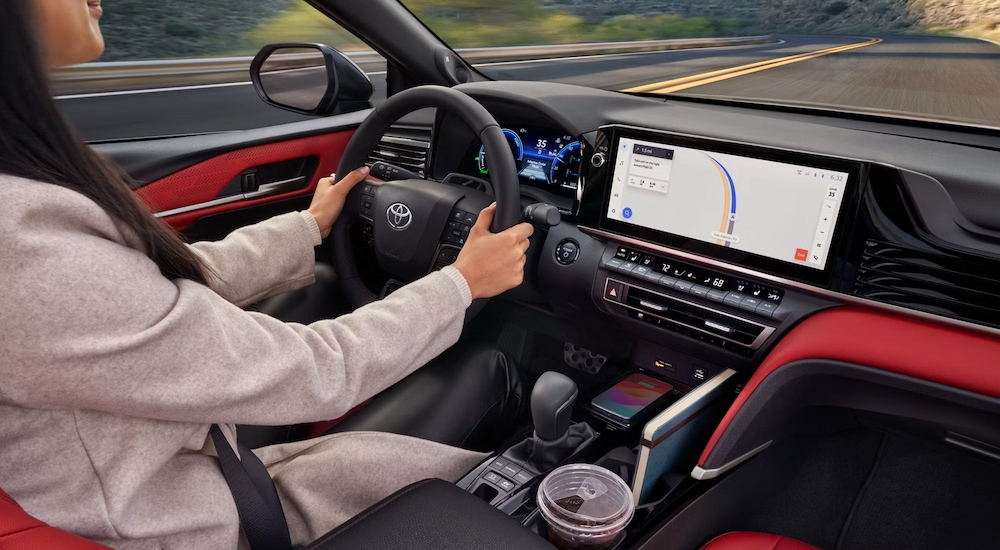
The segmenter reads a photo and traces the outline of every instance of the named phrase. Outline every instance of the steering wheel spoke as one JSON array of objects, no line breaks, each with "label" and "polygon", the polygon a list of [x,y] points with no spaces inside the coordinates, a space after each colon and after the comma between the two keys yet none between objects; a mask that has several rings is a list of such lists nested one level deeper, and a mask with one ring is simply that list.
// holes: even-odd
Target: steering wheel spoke
[{"label": "steering wheel spoke", "polygon": [[[382,183],[367,180],[355,188],[358,193],[350,198],[348,207],[334,226],[331,245],[334,261],[344,291],[352,305],[358,307],[379,298],[362,279],[353,254],[351,231],[355,221],[361,222],[365,245],[372,249],[379,268],[394,279],[410,281],[454,262],[467,240],[480,211],[495,200],[478,188],[413,178]],[[516,167],[502,130],[487,110],[472,98],[454,89],[435,86],[422,86],[398,93],[380,104],[359,127],[345,149],[337,173],[346,173],[362,165],[391,124],[408,113],[429,107],[453,113],[466,122],[484,144],[490,159],[491,185],[496,196],[497,210],[491,230],[500,231],[518,223],[520,216],[519,191]]]}]

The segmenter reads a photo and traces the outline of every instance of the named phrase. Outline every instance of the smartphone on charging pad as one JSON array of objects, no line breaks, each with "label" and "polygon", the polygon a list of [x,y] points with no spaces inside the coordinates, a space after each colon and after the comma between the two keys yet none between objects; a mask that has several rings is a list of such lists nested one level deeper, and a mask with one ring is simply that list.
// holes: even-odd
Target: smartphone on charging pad
[{"label": "smartphone on charging pad", "polygon": [[672,384],[639,370],[625,377],[592,399],[590,405],[591,413],[620,429],[626,430],[647,418],[654,411],[650,408],[655,404],[668,401],[672,396],[675,400],[682,392]]}]

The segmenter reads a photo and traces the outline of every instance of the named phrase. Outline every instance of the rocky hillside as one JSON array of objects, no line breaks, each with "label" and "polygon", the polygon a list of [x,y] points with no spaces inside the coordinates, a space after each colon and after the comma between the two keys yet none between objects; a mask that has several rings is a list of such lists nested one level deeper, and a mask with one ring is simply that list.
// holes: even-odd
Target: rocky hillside
[{"label": "rocky hillside", "polygon": [[911,9],[920,23],[932,29],[956,30],[968,34],[989,37],[1000,37],[1000,0],[912,0]]},{"label": "rocky hillside", "polygon": [[[941,31],[1000,38],[1000,0],[401,0],[452,46],[461,47],[720,36],[776,32],[793,33],[839,33],[862,32],[891,33]],[[108,47],[101,61],[214,56],[252,54],[265,43],[288,41],[320,41],[345,49],[366,47],[302,0],[116,0],[105,2],[105,15],[101,22]]]},{"label": "rocky hillside", "polygon": [[958,31],[965,30],[1000,30],[1000,0],[665,0],[548,0],[547,4],[553,8],[566,10],[592,21],[628,14],[676,14],[686,17],[739,18],[750,28],[762,32],[847,32],[854,31],[897,32],[918,31],[926,29]]}]

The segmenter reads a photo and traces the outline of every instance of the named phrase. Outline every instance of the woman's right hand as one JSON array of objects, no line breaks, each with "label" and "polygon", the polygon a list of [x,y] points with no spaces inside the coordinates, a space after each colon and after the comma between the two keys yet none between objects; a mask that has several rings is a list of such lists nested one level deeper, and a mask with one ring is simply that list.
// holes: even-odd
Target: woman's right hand
[{"label": "woman's right hand", "polygon": [[471,229],[467,240],[453,265],[465,278],[469,286],[473,299],[492,297],[520,285],[523,280],[529,239],[534,230],[531,224],[521,223],[494,235],[489,229],[496,212],[495,203],[481,211],[475,224]]}]

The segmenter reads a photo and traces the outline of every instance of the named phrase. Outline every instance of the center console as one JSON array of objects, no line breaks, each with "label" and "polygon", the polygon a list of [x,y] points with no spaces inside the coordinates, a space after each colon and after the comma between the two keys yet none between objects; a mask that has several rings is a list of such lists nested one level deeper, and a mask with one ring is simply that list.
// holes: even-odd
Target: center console
[{"label": "center console", "polygon": [[[869,166],[863,162],[733,142],[613,125],[598,130],[593,146],[583,146],[584,160],[575,228],[551,228],[541,265],[543,280],[559,282],[543,289],[568,315],[597,316],[587,321],[634,339],[628,360],[612,362],[615,377],[571,400],[553,398],[573,392],[551,392],[541,418],[531,397],[535,432],[470,473],[459,485],[542,534],[546,528],[535,507],[538,481],[562,462],[603,465],[629,483],[638,510],[630,529],[642,524],[643,514],[684,485],[699,454],[751,370],[783,333],[805,316],[834,303],[821,293],[839,291],[841,272],[849,248],[847,230],[858,215],[861,187]],[[541,461],[532,452],[571,431],[568,426],[579,427],[577,445],[563,445],[555,460]],[[572,410],[573,422],[553,419],[553,411]],[[567,426],[551,432],[540,424]]]},{"label": "center console", "polygon": [[861,162],[732,142],[619,126],[607,126],[600,129],[579,210],[580,226],[625,239],[683,251],[792,280],[823,286],[829,283],[848,220],[865,165]]},{"label": "center console", "polygon": [[716,348],[750,360],[767,351],[773,336],[816,308],[816,291],[833,291],[843,286],[840,278],[850,247],[847,231],[858,214],[861,184],[869,166],[863,162],[735,142],[615,125],[600,128],[590,155],[578,213],[579,229],[605,243],[590,292],[598,309],[650,338],[675,332],[698,344],[687,349]]}]

